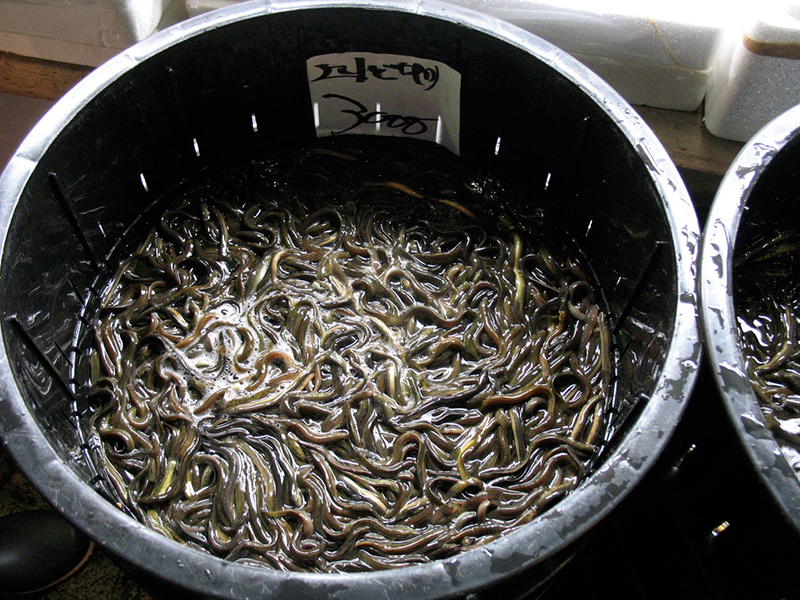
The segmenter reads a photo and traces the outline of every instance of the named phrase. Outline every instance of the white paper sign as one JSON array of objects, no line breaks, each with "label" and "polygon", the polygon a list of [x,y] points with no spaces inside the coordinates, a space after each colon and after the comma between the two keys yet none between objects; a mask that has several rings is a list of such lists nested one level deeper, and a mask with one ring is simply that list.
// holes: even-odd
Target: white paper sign
[{"label": "white paper sign", "polygon": [[317,135],[325,136],[349,133],[411,137],[434,141],[459,154],[460,112],[460,73],[441,62],[399,55],[349,52],[316,56],[307,61],[307,72]]}]

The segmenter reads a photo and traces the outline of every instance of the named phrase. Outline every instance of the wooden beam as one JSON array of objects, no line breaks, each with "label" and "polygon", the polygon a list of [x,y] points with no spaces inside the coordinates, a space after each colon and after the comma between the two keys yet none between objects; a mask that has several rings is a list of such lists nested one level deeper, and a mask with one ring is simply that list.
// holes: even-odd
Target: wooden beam
[{"label": "wooden beam", "polygon": [[685,112],[651,108],[637,105],[636,110],[657,136],[678,168],[720,177],[724,175],[743,145],[742,143],[717,137],[708,132],[704,125],[701,111]]},{"label": "wooden beam", "polygon": [[50,100],[57,100],[91,71],[93,67],[58,62],[23,56],[0,50],[0,92]]}]

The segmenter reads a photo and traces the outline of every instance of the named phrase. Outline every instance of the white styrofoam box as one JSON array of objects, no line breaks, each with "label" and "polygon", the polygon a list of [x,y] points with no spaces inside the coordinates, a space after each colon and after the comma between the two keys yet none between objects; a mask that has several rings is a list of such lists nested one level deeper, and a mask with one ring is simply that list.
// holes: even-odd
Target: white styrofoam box
[{"label": "white styrofoam box", "polygon": [[[602,0],[448,0],[452,3],[492,15],[526,29],[559,47],[585,64],[604,79],[631,103],[663,108],[692,111],[699,107],[705,93],[714,55],[722,38],[721,13],[730,9],[731,0]],[[233,4],[238,0],[186,0],[187,14],[194,15]]]},{"label": "white styrofoam box", "polygon": [[165,17],[171,15],[173,22],[186,16],[183,0],[0,0],[0,50],[31,57],[92,66],[97,66],[129,46],[147,37],[165,23]]},{"label": "white styrofoam box", "polygon": [[700,106],[707,88],[710,73],[710,69],[695,70],[676,66],[659,66],[597,56],[574,53],[575,57],[615,88],[617,92],[631,104],[691,112],[697,110]]},{"label": "white styrofoam box", "polygon": [[[527,29],[566,51],[595,71],[632,103],[679,110],[695,110],[702,102],[712,68],[712,59],[722,37],[720,15],[730,11],[730,0],[556,0],[449,0],[456,4],[495,16]],[[95,66],[162,27],[183,18],[232,4],[238,0],[0,0],[0,49],[28,56]]]},{"label": "white styrofoam box", "polygon": [[660,0],[451,0],[449,1],[491,14],[529,30],[570,53],[662,66],[678,66],[693,70],[703,70],[709,68],[720,37],[718,8],[728,5],[719,0],[708,0],[702,3],[695,0],[674,0],[666,3]]},{"label": "white styrofoam box", "polygon": [[708,130],[717,136],[738,141],[746,141],[753,137],[766,123],[800,102],[800,2],[796,1],[782,4],[761,4],[741,13],[740,20],[729,30],[716,61],[705,103],[705,123]]},{"label": "white styrofoam box", "polygon": [[629,102],[661,108],[691,111],[699,107],[704,96],[714,55],[724,35],[718,13],[730,3],[726,0],[674,0],[667,2],[660,0],[554,0],[546,1],[516,0],[450,0],[486,12],[522,27],[563,49],[601,76]]},{"label": "white styrofoam box", "polygon": [[186,8],[189,16],[194,16],[220,8],[222,8],[236,3],[242,0],[186,0]]}]

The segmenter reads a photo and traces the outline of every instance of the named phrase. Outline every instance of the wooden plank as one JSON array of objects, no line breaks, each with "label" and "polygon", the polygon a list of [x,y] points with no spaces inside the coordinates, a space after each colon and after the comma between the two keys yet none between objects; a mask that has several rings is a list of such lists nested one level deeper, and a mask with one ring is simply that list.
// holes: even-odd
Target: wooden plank
[{"label": "wooden plank", "polygon": [[673,161],[679,169],[702,173],[717,177],[724,175],[742,147],[742,143],[713,136],[704,126],[701,111],[687,112],[657,109],[636,105],[636,110],[653,131],[665,147]]},{"label": "wooden plank", "polygon": [[0,50],[0,92],[50,100],[57,100],[91,71],[93,67],[58,62],[23,56]]}]

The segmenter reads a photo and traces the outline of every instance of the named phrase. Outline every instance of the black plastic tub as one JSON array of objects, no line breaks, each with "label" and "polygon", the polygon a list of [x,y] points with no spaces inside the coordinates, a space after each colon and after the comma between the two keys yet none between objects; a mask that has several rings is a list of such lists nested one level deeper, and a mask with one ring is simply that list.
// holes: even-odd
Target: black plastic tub
[{"label": "black plastic tub", "polygon": [[[697,325],[695,267],[700,233],[691,202],[676,170],[652,132],[613,90],[557,48],[499,20],[436,2],[309,2],[250,2],[185,22],[144,41],[96,70],[53,107],[21,145],[0,180],[2,359],[0,363],[0,434],[19,465],[48,500],[75,525],[161,590],[179,590],[186,596],[216,598],[439,598],[464,596],[501,584],[528,591],[547,579],[576,548],[576,543],[635,487],[659,456],[682,414],[694,382],[701,353]],[[137,523],[108,501],[80,445],[86,392],[73,366],[80,363],[86,316],[81,314],[93,280],[105,269],[110,249],[142,211],[167,190],[213,162],[279,144],[314,139],[320,118],[310,93],[308,59],[333,53],[370,53],[453,70],[459,83],[440,107],[446,124],[437,139],[460,155],[507,174],[553,208],[590,259],[610,307],[618,360],[617,403],[610,420],[610,436],[594,470],[576,491],[519,530],[450,559],[390,571],[337,575],[291,574],[229,563],[169,540]],[[356,62],[342,72],[355,79],[366,73]],[[424,101],[406,90],[407,106],[417,109]],[[410,125],[395,118],[395,130]]]},{"label": "black plastic tub", "polygon": [[725,176],[715,197],[703,235],[700,268],[701,315],[708,355],[726,413],[750,468],[771,500],[760,507],[761,511],[775,512],[787,533],[794,532],[795,554],[800,548],[800,463],[785,456],[768,426],[749,377],[737,327],[737,315],[734,295],[736,271],[734,262],[753,236],[769,229],[774,236],[795,227],[800,210],[800,107],[795,107],[772,121],[744,146]]}]

